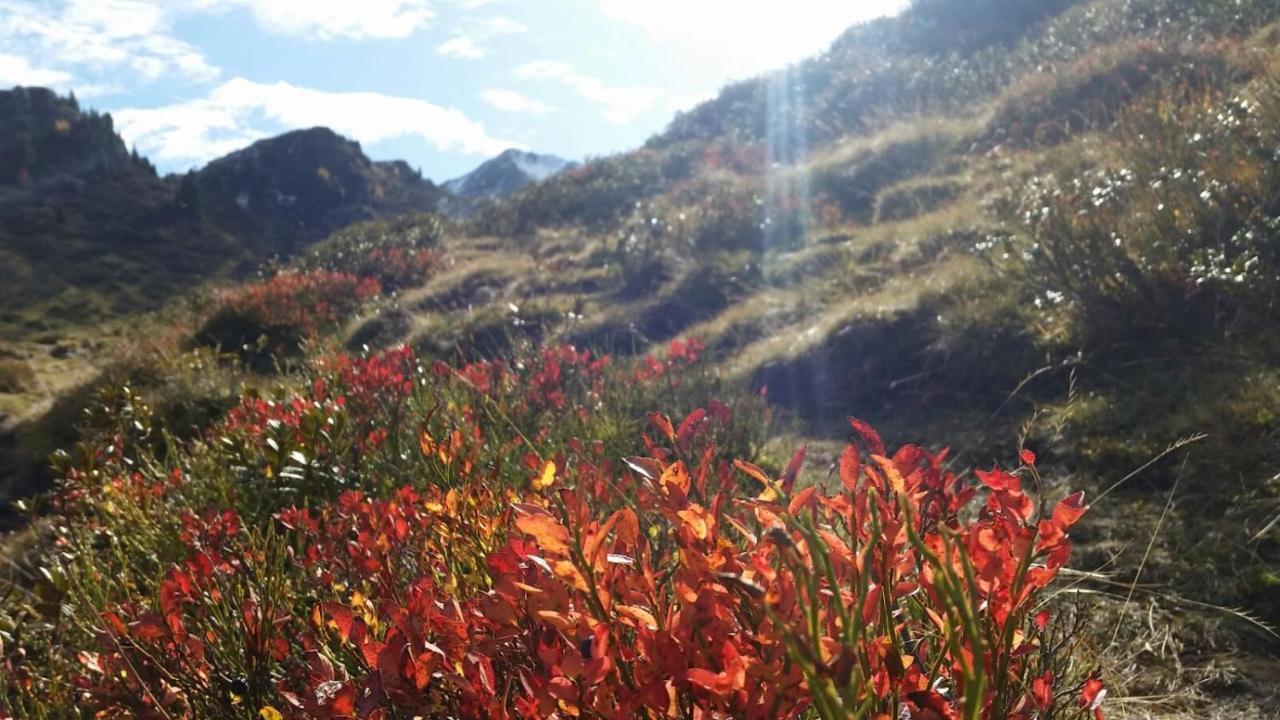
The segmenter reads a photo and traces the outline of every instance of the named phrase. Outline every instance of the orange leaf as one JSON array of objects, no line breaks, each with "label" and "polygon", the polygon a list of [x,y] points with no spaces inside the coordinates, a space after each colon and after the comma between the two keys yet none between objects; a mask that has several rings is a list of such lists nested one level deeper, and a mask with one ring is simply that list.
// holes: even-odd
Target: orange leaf
[{"label": "orange leaf", "polygon": [[813,499],[817,489],[816,486],[809,486],[796,494],[792,499],[788,507],[789,514],[795,515],[807,505],[813,505]]},{"label": "orange leaf", "polygon": [[569,550],[570,535],[569,531],[551,515],[543,514],[524,515],[516,519],[516,526],[523,532],[532,536],[541,548],[549,553],[564,554]]},{"label": "orange leaf", "polygon": [[640,529],[638,516],[631,508],[624,508],[618,525],[618,534],[619,538],[624,545],[628,547],[635,547],[639,541],[640,535]]},{"label": "orange leaf", "polygon": [[896,494],[906,492],[905,480],[900,472],[891,460],[881,455],[877,454],[874,459],[884,472],[892,490]]},{"label": "orange leaf", "polygon": [[560,612],[549,610],[538,610],[534,614],[540,619],[559,630],[563,632],[568,632],[576,627],[576,622]]},{"label": "orange leaf", "polygon": [[615,607],[619,615],[630,619],[649,629],[656,629],[658,625],[656,618],[647,610],[636,606],[624,605],[619,605]]},{"label": "orange leaf", "polygon": [[588,591],[589,587],[585,579],[579,570],[572,562],[565,560],[555,562],[553,571],[556,576],[575,589],[584,592]]},{"label": "orange leaf", "polygon": [[735,459],[733,462],[734,467],[755,479],[767,488],[772,482],[765,472],[757,466],[749,462]]},{"label": "orange leaf", "polygon": [[706,539],[708,535],[708,529],[704,511],[698,505],[693,505],[688,509],[679,511],[677,514],[684,523],[694,534],[698,539]]},{"label": "orange leaf", "polygon": [[589,533],[583,545],[583,554],[589,564],[597,565],[598,557],[606,542],[609,535],[619,523],[623,515],[623,509],[613,513],[602,527],[595,531]]},{"label": "orange leaf", "polygon": [[660,486],[666,487],[672,484],[683,492],[687,494],[691,482],[690,477],[682,461],[677,461],[665,469],[662,474],[660,480]]}]

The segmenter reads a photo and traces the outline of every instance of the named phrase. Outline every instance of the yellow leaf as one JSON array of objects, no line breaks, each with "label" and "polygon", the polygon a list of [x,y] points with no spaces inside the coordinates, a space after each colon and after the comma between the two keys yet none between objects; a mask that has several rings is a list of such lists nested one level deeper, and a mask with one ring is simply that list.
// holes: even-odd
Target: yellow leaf
[{"label": "yellow leaf", "polygon": [[534,490],[542,490],[548,488],[554,484],[557,467],[553,461],[547,461],[539,478],[535,479],[532,484]]},{"label": "yellow leaf", "polygon": [[284,720],[283,715],[278,710],[271,706],[264,706],[259,713],[260,720]]}]

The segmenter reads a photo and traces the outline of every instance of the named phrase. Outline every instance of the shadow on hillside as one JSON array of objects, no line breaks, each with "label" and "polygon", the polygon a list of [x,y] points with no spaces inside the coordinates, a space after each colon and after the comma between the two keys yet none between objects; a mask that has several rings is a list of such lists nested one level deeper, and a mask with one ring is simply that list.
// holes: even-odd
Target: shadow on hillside
[{"label": "shadow on hillside", "polygon": [[1023,379],[1038,366],[1039,353],[1028,334],[1005,327],[975,324],[956,332],[941,333],[937,305],[927,304],[910,312],[888,318],[860,320],[846,326],[803,355],[767,364],[754,373],[753,384],[766,388],[771,402],[789,409],[816,430],[842,427],[838,420],[849,415],[867,418],[878,426],[902,432],[908,439],[917,433],[910,430],[920,418],[963,413],[965,417],[988,416],[997,411]]}]

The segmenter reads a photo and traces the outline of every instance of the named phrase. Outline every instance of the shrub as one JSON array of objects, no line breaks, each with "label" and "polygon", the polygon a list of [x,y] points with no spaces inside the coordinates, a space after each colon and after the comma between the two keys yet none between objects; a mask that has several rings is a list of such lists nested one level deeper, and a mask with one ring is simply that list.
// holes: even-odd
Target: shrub
[{"label": "shrub", "polygon": [[14,359],[0,360],[0,393],[20,393],[30,389],[35,380],[35,373],[27,362]]},{"label": "shrub", "polygon": [[[752,462],[765,418],[759,399],[715,400],[715,381],[700,368],[700,343],[680,341],[630,367],[569,347],[460,366],[423,363],[405,348],[369,357],[334,356],[314,364],[303,383],[247,396],[201,440],[172,445],[162,456],[136,442],[149,420],[120,404],[73,460],[67,456],[54,542],[38,592],[62,609],[44,618],[24,602],[0,604],[0,628],[9,628],[0,707],[19,717],[381,718],[404,717],[800,717],[1100,717],[1101,682],[1071,665],[1069,634],[1040,595],[1071,552],[1066,533],[1086,508],[1078,494],[1051,506],[1022,486],[1040,480],[1029,452],[1016,472],[979,472],[977,486],[945,470],[943,456],[908,446],[890,454],[872,428],[858,421],[839,462],[839,484],[829,489],[804,476],[804,450],[776,474]],[[676,419],[639,409],[669,403]]]},{"label": "shrub", "polygon": [[218,305],[197,335],[199,342],[235,350],[245,349],[261,359],[276,355],[281,357],[296,354],[302,342],[334,327],[368,300],[380,293],[381,289],[376,279],[325,270],[314,270],[307,272],[283,272],[267,280],[227,291],[220,297]]},{"label": "shrub", "polygon": [[321,270],[376,279],[384,292],[389,292],[421,284],[438,263],[440,246],[444,233],[442,224],[436,216],[424,214],[409,214],[390,220],[380,220],[357,224],[340,231],[316,246],[298,261],[298,265],[305,270]]},{"label": "shrub", "polygon": [[1048,311],[1096,333],[1115,338],[1137,329],[1169,331],[1180,337],[1195,329],[1247,331],[1271,318],[1275,291],[1280,285],[1280,256],[1276,252],[1280,210],[1273,190],[1280,182],[1274,157],[1280,113],[1280,86],[1273,80],[1259,80],[1234,98],[1218,98],[1208,92],[1196,103],[1162,102],[1127,117],[1109,163],[1081,172],[1075,169],[1033,179],[1025,192],[997,207],[1007,220],[1008,236],[994,238],[985,246],[999,254],[992,265],[1023,286]]}]

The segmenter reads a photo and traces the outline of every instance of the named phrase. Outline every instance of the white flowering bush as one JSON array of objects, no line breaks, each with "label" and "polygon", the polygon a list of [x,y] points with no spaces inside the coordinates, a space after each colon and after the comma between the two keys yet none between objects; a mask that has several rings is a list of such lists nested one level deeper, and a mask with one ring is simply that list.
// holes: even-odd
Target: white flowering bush
[{"label": "white flowering bush", "polygon": [[1264,319],[1280,283],[1280,200],[1273,189],[1280,183],[1280,81],[1262,75],[1234,97],[1215,97],[1207,91],[1190,104],[1182,98],[1128,114],[1114,144],[1102,148],[1107,162],[1099,167],[1073,167],[1030,179],[1022,192],[996,200],[993,207],[1003,220],[1003,232],[987,238],[977,248],[998,269],[1021,283],[1039,306],[1084,325],[1130,328],[1139,325],[1174,327],[1183,322],[1210,322],[1224,326],[1245,316]]}]

